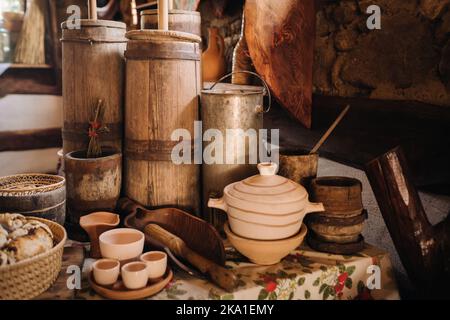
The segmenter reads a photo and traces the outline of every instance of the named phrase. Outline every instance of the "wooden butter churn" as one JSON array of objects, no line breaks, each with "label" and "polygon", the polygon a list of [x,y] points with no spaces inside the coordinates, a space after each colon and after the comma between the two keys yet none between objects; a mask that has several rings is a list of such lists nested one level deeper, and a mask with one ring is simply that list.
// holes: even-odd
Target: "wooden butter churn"
[{"label": "wooden butter churn", "polygon": [[171,154],[173,147],[179,143],[170,139],[175,129],[186,129],[190,133],[192,149],[194,144],[194,121],[199,119],[198,97],[201,89],[200,48],[201,38],[193,34],[164,30],[136,30],[127,33],[128,43],[126,54],[126,97],[124,158],[125,162],[124,181],[124,191],[126,196],[142,204],[154,207],[175,206],[198,214],[200,203],[200,166],[193,163],[193,156],[191,164],[176,164],[172,161]]},{"label": "wooden butter churn", "polygon": [[99,99],[103,100],[105,104],[104,122],[108,128],[108,132],[102,134],[101,140],[104,146],[111,147],[120,151],[122,147],[123,110],[124,54],[126,46],[126,25],[122,22],[88,19],[82,19],[74,22],[79,24],[79,29],[75,28],[67,22],[62,23],[62,60],[63,82],[63,114],[64,118],[63,129],[63,150],[65,154],[71,151],[86,149],[88,142],[88,130],[94,107]]}]

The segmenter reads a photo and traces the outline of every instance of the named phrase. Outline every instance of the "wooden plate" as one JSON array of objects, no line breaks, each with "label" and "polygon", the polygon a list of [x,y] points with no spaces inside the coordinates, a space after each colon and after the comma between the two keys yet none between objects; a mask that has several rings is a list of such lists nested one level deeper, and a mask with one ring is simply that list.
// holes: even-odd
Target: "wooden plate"
[{"label": "wooden plate", "polygon": [[126,288],[121,280],[110,286],[103,286],[96,283],[94,279],[92,270],[89,276],[89,283],[91,287],[95,292],[104,297],[109,299],[118,300],[131,300],[142,299],[154,295],[158,293],[170,282],[173,277],[173,272],[168,268],[163,278],[159,282],[155,283],[148,283],[146,287],[142,288],[143,289],[130,290]]}]

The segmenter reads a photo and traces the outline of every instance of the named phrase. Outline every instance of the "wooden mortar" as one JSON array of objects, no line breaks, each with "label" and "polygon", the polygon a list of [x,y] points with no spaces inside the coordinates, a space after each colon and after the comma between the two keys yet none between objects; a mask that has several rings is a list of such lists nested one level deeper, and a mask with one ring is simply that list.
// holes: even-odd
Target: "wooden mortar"
[{"label": "wooden mortar", "polygon": [[309,191],[310,182],[317,176],[318,162],[319,157],[317,153],[310,154],[304,151],[298,150],[293,151],[288,151],[280,152],[279,159],[279,170],[278,174],[302,185]]}]

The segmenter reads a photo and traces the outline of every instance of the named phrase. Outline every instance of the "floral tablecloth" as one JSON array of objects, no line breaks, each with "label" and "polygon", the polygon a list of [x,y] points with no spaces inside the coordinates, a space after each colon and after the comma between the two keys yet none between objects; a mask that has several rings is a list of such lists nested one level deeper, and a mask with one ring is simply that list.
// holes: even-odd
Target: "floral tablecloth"
[{"label": "floral tablecloth", "polygon": [[[278,264],[271,266],[260,266],[250,263],[242,256],[231,248],[227,249],[227,267],[235,269],[240,281],[239,287],[235,291],[230,293],[223,290],[208,281],[192,277],[181,271],[176,271],[173,279],[163,291],[148,299],[220,299],[225,300],[240,299],[244,300],[269,299],[331,300],[364,299],[400,299],[393,275],[391,263],[387,253],[372,246],[366,244],[365,249],[356,255],[349,256],[321,253],[304,246],[294,251]],[[89,286],[87,278],[93,259],[86,259],[83,269],[82,289],[76,293],[76,299],[102,299]],[[372,270],[380,270],[379,289],[375,288],[370,284],[376,284]]]}]

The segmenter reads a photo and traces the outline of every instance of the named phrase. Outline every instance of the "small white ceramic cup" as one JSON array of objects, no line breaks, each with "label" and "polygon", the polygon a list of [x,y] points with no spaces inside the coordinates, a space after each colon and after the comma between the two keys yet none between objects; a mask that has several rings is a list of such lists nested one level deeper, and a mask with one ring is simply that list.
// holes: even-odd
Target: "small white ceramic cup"
[{"label": "small white ceramic cup", "polygon": [[139,256],[141,261],[146,263],[148,268],[148,278],[152,280],[160,278],[165,274],[167,266],[167,253],[160,251],[150,251]]},{"label": "small white ceramic cup", "polygon": [[136,261],[138,262],[131,262],[124,265],[121,269],[121,274],[123,282],[126,288],[133,290],[138,289],[145,287],[148,281],[148,268],[145,262]]},{"label": "small white ceramic cup", "polygon": [[96,261],[93,265],[93,273],[95,282],[100,285],[110,285],[114,284],[117,280],[120,272],[120,262],[116,260],[112,259],[101,259]]}]

